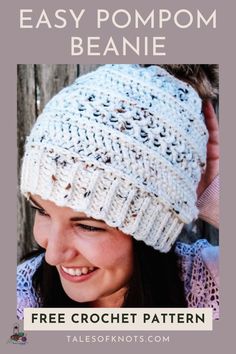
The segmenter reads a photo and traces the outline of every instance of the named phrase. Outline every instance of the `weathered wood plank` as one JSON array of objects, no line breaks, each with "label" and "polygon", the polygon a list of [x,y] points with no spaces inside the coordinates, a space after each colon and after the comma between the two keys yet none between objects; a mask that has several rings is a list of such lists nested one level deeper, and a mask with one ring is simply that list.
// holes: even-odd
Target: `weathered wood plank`
[{"label": "weathered wood plank", "polygon": [[36,65],[37,94],[37,101],[38,99],[37,105],[38,113],[40,113],[44,107],[47,102],[57,93],[64,87],[68,85],[74,81],[77,76],[77,65],[55,64],[51,64],[47,65],[43,64],[41,65]]},{"label": "weathered wood plank", "polygon": [[[17,164],[18,172],[18,187],[20,182],[20,167],[24,149],[25,138],[29,133],[36,118],[35,95],[35,69],[34,65],[18,65],[17,70],[17,134],[18,156]],[[33,245],[32,233],[28,231],[33,229],[33,220],[31,212],[25,198],[21,196],[21,195],[18,189],[17,217],[18,221],[17,226],[18,243],[17,241],[18,259],[22,256],[23,252],[27,252],[31,250]]]},{"label": "weathered wood plank", "polygon": [[[62,64],[58,65],[44,65],[18,65],[18,70],[17,74],[18,78],[17,89],[17,128],[18,150],[18,186],[20,182],[20,172],[21,160],[23,155],[25,139],[29,133],[36,118],[50,98],[63,88],[73,82],[77,75],[78,70],[77,65],[66,65]],[[35,246],[32,232],[33,228],[33,213],[25,199],[18,190],[18,204],[17,208],[18,228],[17,232],[18,236],[18,261],[24,255],[31,251]]]},{"label": "weathered wood plank", "polygon": [[89,72],[93,71],[98,67],[102,65],[95,64],[97,65],[93,64],[88,65],[84,64],[80,64],[79,67],[79,76],[83,75]]}]

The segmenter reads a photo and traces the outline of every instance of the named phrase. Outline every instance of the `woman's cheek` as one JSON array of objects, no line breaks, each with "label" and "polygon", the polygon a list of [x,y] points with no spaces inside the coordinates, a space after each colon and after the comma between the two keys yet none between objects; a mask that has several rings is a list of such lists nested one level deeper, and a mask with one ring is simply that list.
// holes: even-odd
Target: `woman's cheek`
[{"label": "woman's cheek", "polygon": [[46,248],[47,245],[48,229],[49,226],[47,220],[46,222],[35,216],[35,220],[33,230],[34,237],[36,241],[41,247]]},{"label": "woman's cheek", "polygon": [[132,240],[129,238],[125,238],[115,235],[107,233],[104,236],[91,238],[89,237],[84,239],[83,242],[78,241],[77,246],[80,253],[93,264],[101,268],[112,268],[116,265],[120,265],[125,262],[132,256]]},{"label": "woman's cheek", "polygon": [[112,240],[112,236],[109,234],[90,234],[82,231],[82,232],[76,234],[74,246],[80,254],[92,264],[100,268],[108,267],[113,261],[114,256],[112,248],[113,243]]},{"label": "woman's cheek", "polygon": [[89,238],[91,237],[88,237],[82,240],[83,239],[78,239],[77,244],[77,249],[83,256],[85,258],[95,265],[102,268],[107,266],[111,264],[113,257],[111,245],[111,243],[109,240],[105,240],[100,237],[96,237]]}]

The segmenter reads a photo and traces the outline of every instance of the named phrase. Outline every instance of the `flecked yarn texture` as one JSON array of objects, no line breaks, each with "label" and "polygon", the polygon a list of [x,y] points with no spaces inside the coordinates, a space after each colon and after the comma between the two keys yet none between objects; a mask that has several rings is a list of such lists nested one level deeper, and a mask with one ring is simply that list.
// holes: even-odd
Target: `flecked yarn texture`
[{"label": "flecked yarn texture", "polygon": [[36,194],[61,206],[70,207],[91,217],[104,220],[110,226],[117,227],[124,232],[163,252],[167,252],[175,241],[185,223],[190,223],[199,214],[196,205],[196,189],[206,162],[206,148],[208,134],[201,111],[202,102],[197,93],[191,86],[177,79],[158,66],[142,67],[138,65],[120,64],[103,65],[95,71],[81,77],[52,98],[38,118],[26,143],[22,167],[21,190],[25,196]]}]

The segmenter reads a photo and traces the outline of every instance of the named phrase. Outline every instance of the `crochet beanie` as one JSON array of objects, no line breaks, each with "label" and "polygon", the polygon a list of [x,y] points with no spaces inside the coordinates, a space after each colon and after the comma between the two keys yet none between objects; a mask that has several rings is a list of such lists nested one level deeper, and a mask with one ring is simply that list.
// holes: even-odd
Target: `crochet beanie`
[{"label": "crochet beanie", "polygon": [[189,223],[198,216],[196,189],[206,162],[206,148],[208,134],[201,111],[202,102],[197,93],[189,84],[183,82],[171,75],[164,69],[154,65],[146,68],[139,65],[121,64],[111,64],[99,67],[96,71],[80,77],[70,86],[66,87],[50,100],[37,120],[26,143],[21,175],[21,192],[27,197],[31,194],[36,194],[61,206],[66,206],[93,218],[103,220],[110,226],[115,227],[162,252],[166,252],[170,249],[180,232],[184,224]]}]

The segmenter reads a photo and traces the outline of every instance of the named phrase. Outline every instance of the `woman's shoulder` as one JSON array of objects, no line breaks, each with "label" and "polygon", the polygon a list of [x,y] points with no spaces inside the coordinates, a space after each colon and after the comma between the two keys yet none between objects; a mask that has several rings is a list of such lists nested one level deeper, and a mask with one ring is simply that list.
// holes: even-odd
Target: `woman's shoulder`
[{"label": "woman's shoulder", "polygon": [[189,267],[193,267],[194,264],[199,263],[203,263],[208,269],[215,281],[218,286],[219,284],[219,246],[214,246],[205,239],[199,239],[194,243],[188,244],[181,242],[176,243],[175,251],[179,257],[181,262],[188,264]]},{"label": "woman's shoulder", "polygon": [[40,301],[39,297],[34,288],[32,280],[34,275],[36,271],[42,263],[44,257],[44,253],[43,253],[26,260],[17,266],[17,315],[18,319],[23,319],[24,315],[24,307],[39,307]]},{"label": "woman's shoulder", "polygon": [[180,276],[184,283],[186,297],[189,307],[213,307],[213,318],[219,318],[219,247],[211,245],[206,239],[201,239],[192,244],[186,244],[182,242],[176,242],[175,252],[179,257]]},{"label": "woman's shoulder", "polygon": [[[32,257],[19,264],[17,267],[17,279],[23,286],[27,287],[27,279],[28,281],[32,280],[32,276],[41,264],[44,257],[44,253],[42,253],[40,254]],[[21,282],[22,279],[26,281],[25,282]]]},{"label": "woman's shoulder", "polygon": [[181,241],[177,241],[176,244],[175,251],[178,255],[183,257],[192,256],[192,257],[200,252],[205,248],[212,247],[214,247],[205,239],[198,239],[196,242],[189,244],[186,243]]}]

